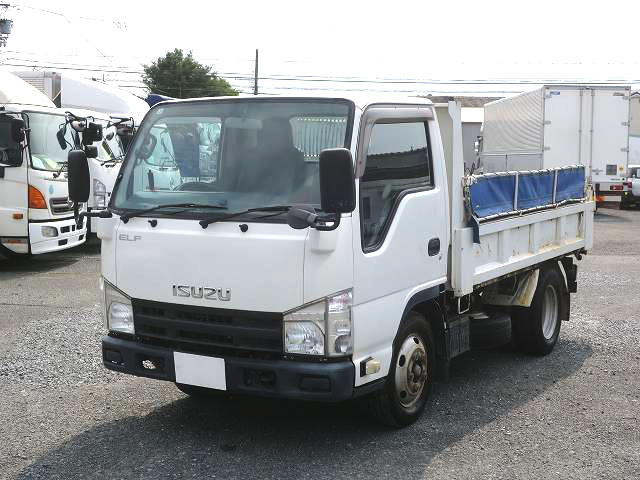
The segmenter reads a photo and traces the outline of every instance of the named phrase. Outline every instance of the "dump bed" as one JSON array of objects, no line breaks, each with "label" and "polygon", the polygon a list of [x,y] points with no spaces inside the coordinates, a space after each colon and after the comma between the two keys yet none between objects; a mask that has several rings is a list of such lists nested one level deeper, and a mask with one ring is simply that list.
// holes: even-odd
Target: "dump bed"
[{"label": "dump bed", "polygon": [[588,174],[584,165],[576,165],[560,168],[511,172],[502,172],[480,175],[465,175],[462,157],[462,138],[459,107],[450,101],[449,105],[436,105],[436,110],[447,168],[450,206],[451,232],[451,260],[448,273],[449,287],[456,296],[464,296],[485,285],[512,274],[532,268],[546,261],[591,249],[593,242],[593,214],[595,207],[592,190],[587,184]]},{"label": "dump bed", "polygon": [[552,259],[589,250],[593,242],[593,212],[596,208],[585,185],[585,169],[582,165],[563,168],[524,172],[508,172],[484,175],[472,175],[464,178],[464,201],[466,206],[468,226],[456,229],[452,238],[452,255],[451,286],[456,296],[465,295],[486,284],[519,271],[527,269]]}]

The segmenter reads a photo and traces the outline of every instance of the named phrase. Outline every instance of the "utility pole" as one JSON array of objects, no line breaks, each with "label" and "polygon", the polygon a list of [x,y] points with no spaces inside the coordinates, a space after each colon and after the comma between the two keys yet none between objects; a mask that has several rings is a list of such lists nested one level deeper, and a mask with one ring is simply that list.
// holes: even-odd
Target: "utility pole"
[{"label": "utility pole", "polygon": [[254,95],[258,95],[258,49],[256,49],[255,52],[255,60],[254,79]]}]

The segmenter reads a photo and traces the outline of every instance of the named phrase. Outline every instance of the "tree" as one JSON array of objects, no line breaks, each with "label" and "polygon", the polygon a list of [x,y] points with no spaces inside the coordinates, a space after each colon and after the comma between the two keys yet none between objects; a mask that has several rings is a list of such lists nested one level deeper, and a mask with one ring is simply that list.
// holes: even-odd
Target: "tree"
[{"label": "tree", "polygon": [[143,81],[148,88],[153,92],[176,98],[189,98],[231,95],[238,95],[237,91],[232,88],[227,81],[217,75],[210,66],[203,65],[194,60],[191,51],[185,56],[181,49],[176,49],[148,65],[143,65],[144,70]]}]

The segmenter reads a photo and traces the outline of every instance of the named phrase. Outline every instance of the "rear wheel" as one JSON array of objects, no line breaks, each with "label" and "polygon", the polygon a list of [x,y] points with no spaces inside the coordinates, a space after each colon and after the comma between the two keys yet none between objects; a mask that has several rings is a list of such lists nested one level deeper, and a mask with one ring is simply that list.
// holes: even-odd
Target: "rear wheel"
[{"label": "rear wheel", "polygon": [[384,387],[370,396],[369,400],[372,413],[378,422],[388,426],[400,427],[408,425],[417,420],[425,408],[432,385],[435,372],[435,361],[434,342],[430,327],[426,319],[420,314],[416,312],[410,312],[400,329],[394,343],[394,350],[391,366]]},{"label": "rear wheel", "polygon": [[567,320],[569,309],[569,297],[562,274],[557,266],[541,270],[536,291],[530,307],[529,308],[515,307],[512,313],[513,331],[516,342],[524,351],[538,355],[546,355],[552,351],[558,339],[562,320]]},{"label": "rear wheel", "polygon": [[227,396],[227,392],[220,390],[213,389],[197,386],[179,383],[176,382],[175,384],[178,389],[182,392],[194,398],[205,399],[223,398]]}]

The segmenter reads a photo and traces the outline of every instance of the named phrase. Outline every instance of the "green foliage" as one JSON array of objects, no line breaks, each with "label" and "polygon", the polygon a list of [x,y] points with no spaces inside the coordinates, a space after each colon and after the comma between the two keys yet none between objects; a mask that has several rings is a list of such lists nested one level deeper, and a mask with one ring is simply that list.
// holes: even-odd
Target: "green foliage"
[{"label": "green foliage", "polygon": [[175,49],[151,64],[143,66],[144,70],[143,80],[145,84],[152,92],[177,98],[189,98],[232,95],[238,95],[237,91],[232,88],[227,81],[217,75],[209,66],[203,65],[194,60],[191,51],[185,56],[181,49]]}]

